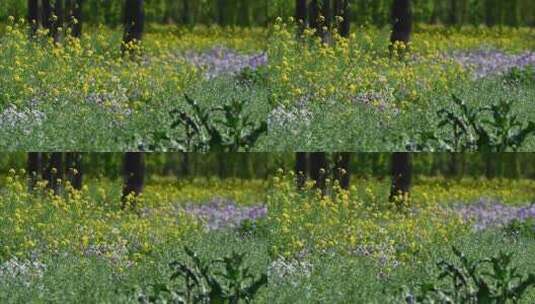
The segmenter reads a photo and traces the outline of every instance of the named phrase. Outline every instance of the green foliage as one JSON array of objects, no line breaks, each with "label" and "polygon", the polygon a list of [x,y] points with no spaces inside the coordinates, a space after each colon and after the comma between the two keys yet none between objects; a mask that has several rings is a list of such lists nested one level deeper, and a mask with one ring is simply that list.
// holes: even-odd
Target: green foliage
[{"label": "green foliage", "polygon": [[238,82],[243,85],[264,85],[264,86],[268,85],[268,73],[266,69],[259,68],[259,69],[254,70],[250,68],[247,67],[238,74],[237,77]]},{"label": "green foliage", "polygon": [[174,110],[169,113],[175,117],[170,129],[176,129],[180,128],[184,129],[184,138],[172,139],[166,134],[159,133],[155,135],[156,142],[150,147],[162,147],[162,139],[177,148],[176,150],[187,152],[206,152],[210,151],[227,152],[235,152],[243,150],[247,151],[253,147],[259,138],[267,132],[267,122],[262,122],[258,125],[251,121],[250,115],[245,113],[249,101],[234,99],[230,103],[225,104],[221,107],[207,108],[203,108],[193,99],[185,94],[185,99],[191,110],[189,113],[182,110]]},{"label": "green foliage", "polygon": [[523,221],[516,219],[515,219],[508,224],[504,229],[507,234],[514,237],[535,237],[535,219],[531,218],[530,218]]},{"label": "green foliage", "polygon": [[[482,303],[495,304],[517,303],[531,287],[535,287],[535,274],[532,273],[526,278],[518,272],[518,268],[511,265],[512,261],[512,254],[501,251],[498,255],[487,258],[473,260],[467,257],[460,251],[453,246],[453,251],[460,261],[460,265],[442,260],[437,265],[441,271],[438,277],[438,281],[449,280],[449,286],[445,287],[432,283],[426,283],[419,286],[420,288],[419,292],[416,296],[410,295],[406,298],[408,303],[470,303],[477,304]],[[491,267],[484,267],[487,265]]]},{"label": "green foliage", "polygon": [[[519,121],[518,115],[513,113],[513,103],[507,100],[503,100],[496,104],[476,108],[468,106],[463,100],[454,95],[453,100],[456,109],[442,109],[437,112],[440,120],[436,127],[437,130],[446,131],[439,134],[434,131],[429,131],[420,133],[421,143],[416,145],[416,150],[440,150],[454,152],[496,152],[517,151],[530,136],[535,135],[535,122],[529,121],[527,125]],[[441,134],[452,134],[446,137]],[[409,145],[409,149],[414,148]]]},{"label": "green foliage", "polygon": [[530,85],[534,83],[535,81],[535,68],[530,66],[527,67],[522,69],[515,67],[510,70],[504,77],[506,82],[512,85]]},{"label": "green foliage", "polygon": [[[227,303],[231,304],[238,303],[250,303],[255,297],[260,289],[267,285],[267,274],[263,273],[258,279],[251,273],[249,268],[244,266],[244,260],[245,254],[241,254],[234,252],[230,256],[208,262],[202,261],[200,257],[193,251],[186,247],[185,251],[192,263],[178,262],[171,263],[170,266],[173,270],[170,281],[183,280],[184,284],[178,289],[171,288],[166,284],[156,284],[152,285],[154,293],[146,299],[141,296],[140,303],[155,303],[160,301],[171,303]],[[218,264],[223,264],[223,272],[213,268]]]}]

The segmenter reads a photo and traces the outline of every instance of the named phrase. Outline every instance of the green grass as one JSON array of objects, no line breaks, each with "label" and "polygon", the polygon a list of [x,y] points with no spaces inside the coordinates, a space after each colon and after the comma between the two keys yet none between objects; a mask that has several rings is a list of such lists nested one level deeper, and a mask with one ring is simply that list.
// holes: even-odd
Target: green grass
[{"label": "green grass", "polygon": [[[441,260],[456,261],[449,245],[455,245],[469,256],[473,258],[484,258],[497,253],[501,250],[514,253],[514,265],[519,268],[521,273],[525,275],[535,272],[535,239],[527,238],[516,240],[505,236],[499,231],[491,231],[483,233],[474,233],[464,238],[456,240],[447,246],[438,246],[432,249],[434,256],[428,260],[405,264],[384,275],[379,274],[385,270],[370,258],[323,254],[316,254],[306,259],[314,269],[309,276],[294,275],[279,281],[270,281],[275,288],[270,288],[270,296],[273,301],[279,303],[309,303],[313,302],[326,303],[402,303],[401,290],[404,285],[412,289],[416,285],[435,281],[438,273],[435,263]],[[535,299],[535,290],[532,289],[519,303],[533,303]]]},{"label": "green grass", "polygon": [[[247,252],[246,264],[258,275],[266,270],[271,263],[267,250],[268,244],[264,238],[252,238],[244,239],[231,232],[218,232],[199,236],[181,243],[170,244],[157,248],[154,252],[135,265],[121,270],[100,258],[92,258],[66,254],[45,256],[41,261],[47,265],[43,278],[34,282],[29,286],[14,282],[5,282],[0,285],[0,298],[3,303],[136,303],[138,293],[153,283],[166,283],[171,273],[167,263],[186,258],[182,249],[186,245],[197,251],[203,259],[211,259],[220,257],[233,251]],[[449,246],[432,248],[434,256],[428,260],[399,266],[385,275],[380,274],[383,270],[373,258],[320,254],[314,254],[304,260],[312,265],[310,276],[294,274],[281,280],[271,277],[268,287],[263,289],[254,303],[345,303],[349,302],[368,303],[401,303],[401,291],[402,286],[413,287],[417,284],[433,281],[437,274],[436,262],[442,259],[450,261],[455,260]],[[514,265],[519,267],[523,275],[535,271],[535,239],[524,238],[517,240],[504,236],[500,231],[491,231],[483,233],[475,233],[451,243],[473,258],[483,258],[503,250],[514,253]],[[535,290],[531,290],[520,303],[532,303],[535,298]]]},{"label": "green grass", "polygon": [[[250,267],[252,272],[257,276],[264,271],[269,263],[269,258],[266,253],[266,241],[261,239],[249,239],[239,238],[236,233],[228,232],[214,232],[212,233],[199,235],[180,243],[171,243],[155,248],[151,254],[146,256],[138,263],[132,266],[115,266],[106,259],[97,257],[85,257],[73,254],[65,253],[57,255],[46,255],[40,258],[41,262],[48,265],[42,279],[33,282],[30,286],[26,286],[19,282],[13,281],[4,281],[0,286],[0,299],[2,303],[136,303],[140,291],[149,289],[149,284],[167,283],[172,273],[168,264],[173,261],[185,259],[184,246],[188,246],[199,253],[203,259],[213,259],[228,255],[234,251],[247,253],[246,265]],[[268,303],[265,289],[259,294],[259,301]]]}]

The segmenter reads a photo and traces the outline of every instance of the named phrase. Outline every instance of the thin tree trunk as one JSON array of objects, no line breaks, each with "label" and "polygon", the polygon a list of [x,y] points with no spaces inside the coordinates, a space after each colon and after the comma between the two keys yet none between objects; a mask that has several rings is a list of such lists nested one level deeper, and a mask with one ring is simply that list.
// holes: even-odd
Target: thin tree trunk
[{"label": "thin tree trunk", "polygon": [[239,10],[237,23],[242,26],[248,27],[251,25],[250,14],[250,10],[249,1],[251,0],[240,0],[238,4],[240,5]]},{"label": "thin tree trunk", "polygon": [[457,0],[450,0],[450,8],[449,21],[450,25],[454,25],[458,24],[458,5]]},{"label": "thin tree trunk", "polygon": [[35,187],[41,173],[42,164],[41,153],[37,152],[29,152],[27,156],[27,169],[29,180],[28,178],[29,185],[28,183],[29,189],[31,192]]},{"label": "thin tree trunk", "polygon": [[310,154],[310,176],[315,182],[315,187],[321,191],[324,196],[326,193],[326,179],[328,170],[328,166],[325,152],[315,152]]},{"label": "thin tree trunk", "polygon": [[54,40],[55,43],[59,43],[61,39],[63,26],[64,24],[64,11],[63,0],[55,0],[54,11],[55,19],[53,25],[53,31],[52,36]]},{"label": "thin tree trunk", "polygon": [[47,182],[47,187],[53,191],[55,195],[60,195],[61,185],[61,180],[63,180],[63,153],[55,152],[47,155],[47,165],[43,173],[43,177]]},{"label": "thin tree trunk", "polygon": [[461,178],[461,179],[465,176],[466,172],[466,156],[464,152],[460,152],[462,153],[459,153],[459,159],[460,167],[459,178]]},{"label": "thin tree trunk", "polygon": [[491,27],[495,25],[495,19],[494,15],[495,5],[494,0],[485,0],[485,22],[487,26]]},{"label": "thin tree trunk", "polygon": [[185,177],[189,176],[190,174],[189,155],[189,153],[185,152],[183,153],[181,153],[182,158],[181,159],[181,175]]},{"label": "thin tree trunk", "polygon": [[520,177],[521,173],[520,163],[518,157],[518,153],[508,153],[509,157],[510,157],[511,177],[511,178],[516,179],[517,179]]},{"label": "thin tree trunk", "polygon": [[226,156],[223,152],[218,152],[217,155],[217,161],[218,175],[220,179],[225,179],[227,176],[227,171],[226,169],[229,161]]},{"label": "thin tree trunk", "polygon": [[129,45],[133,43],[137,43],[141,41],[144,29],[144,0],[126,0],[125,5],[124,12],[125,10],[124,23],[123,50],[123,52],[127,50]]},{"label": "thin tree trunk", "polygon": [[190,0],[183,0],[182,15],[182,23],[186,25],[190,25],[191,23],[191,13],[190,4]]},{"label": "thin tree trunk", "polygon": [[392,184],[390,196],[389,200],[396,203],[401,204],[407,202],[409,198],[412,177],[411,158],[411,154],[402,152],[404,153],[393,153],[392,158]]},{"label": "thin tree trunk", "polygon": [[50,2],[50,0],[42,0],[42,26],[49,31],[49,35],[51,35],[52,34],[53,20],[52,21],[53,11],[52,6]]},{"label": "thin tree trunk", "polygon": [[456,153],[450,153],[450,157],[448,169],[448,175],[452,177],[456,177],[458,174],[459,169],[458,160],[458,154]]},{"label": "thin tree trunk", "polygon": [[343,19],[342,23],[339,26],[339,31],[341,36],[346,38],[349,37],[350,33],[351,13],[350,1],[348,0],[343,0],[342,13],[341,15]]},{"label": "thin tree trunk", "polygon": [[391,51],[394,50],[394,45],[401,43],[407,45],[410,41],[412,30],[412,24],[411,1],[409,0],[394,0],[392,11],[392,19],[393,29],[391,37]]},{"label": "thin tree trunk", "polygon": [[310,27],[316,30],[318,35],[320,34],[320,24],[319,20],[320,14],[320,10],[318,2],[318,0],[313,0],[310,2],[309,11],[309,23]]},{"label": "thin tree trunk", "polygon": [[39,5],[39,1],[37,0],[28,0],[28,22],[30,25],[30,35],[31,37],[35,36],[39,27],[40,20]]},{"label": "thin tree trunk", "polygon": [[66,154],[66,158],[67,180],[70,182],[74,189],[81,190],[82,188],[83,175],[82,160],[82,154],[77,152],[70,152]]},{"label": "thin tree trunk", "polygon": [[123,167],[124,177],[124,184],[122,198],[122,209],[126,209],[129,202],[134,209],[136,206],[136,198],[142,193],[144,185],[145,169],[144,153],[128,152],[124,155]]},{"label": "thin tree trunk", "polygon": [[324,22],[319,24],[319,28],[318,31],[324,43],[330,43],[331,38],[330,35],[330,29],[332,20],[331,1],[332,0],[322,0],[321,13],[324,19]]},{"label": "thin tree trunk", "polygon": [[298,152],[297,154],[296,152],[296,160],[295,169],[297,186],[298,190],[303,188],[307,178],[308,174],[308,160],[307,153],[302,152]]},{"label": "thin tree trunk", "polygon": [[71,34],[73,37],[80,38],[82,33],[82,23],[83,21],[82,8],[84,0],[66,0],[65,7],[66,14],[67,18],[67,23],[71,31]]},{"label": "thin tree trunk", "polygon": [[227,25],[225,15],[225,0],[217,0],[217,8],[218,24],[221,26],[225,26]]},{"label": "thin tree trunk", "polygon": [[351,172],[350,171],[351,153],[344,152],[337,155],[335,170],[335,178],[339,183],[342,189],[349,190]]},{"label": "thin tree trunk", "polygon": [[492,153],[484,153],[483,156],[485,160],[485,175],[487,179],[493,179],[496,175],[496,168]]},{"label": "thin tree trunk", "polygon": [[299,33],[298,31],[299,36],[303,34],[303,32],[307,25],[307,1],[305,0],[296,0],[296,12],[295,17],[298,29]]}]

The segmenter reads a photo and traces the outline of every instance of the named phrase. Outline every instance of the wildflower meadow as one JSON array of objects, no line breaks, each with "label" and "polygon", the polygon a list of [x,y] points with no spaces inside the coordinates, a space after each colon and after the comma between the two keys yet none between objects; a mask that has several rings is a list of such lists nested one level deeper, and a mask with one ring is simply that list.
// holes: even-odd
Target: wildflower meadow
[{"label": "wildflower meadow", "polygon": [[[526,131],[525,138],[513,146],[491,149],[498,151],[529,151],[534,146],[531,103],[534,98],[534,31],[529,22],[496,26],[466,22],[452,25],[410,20],[410,39],[395,40],[390,25],[379,22],[348,24],[343,15],[324,6],[316,19],[311,15],[302,19],[288,16],[289,7],[279,9],[279,18],[269,10],[266,22],[253,22],[247,27],[205,22],[168,25],[155,22],[140,23],[140,28],[118,27],[111,20],[122,14],[109,7],[109,23],[94,23],[94,7],[84,6],[82,11],[68,10],[52,25],[19,13],[5,18],[0,29],[0,86],[0,148],[11,151],[31,150],[138,151],[291,151],[304,150],[327,151],[460,151],[481,149],[428,144],[431,132],[442,141],[449,140],[450,127],[439,123],[439,112],[452,109],[458,115],[453,96],[471,108],[492,106],[504,102],[512,104],[516,132]],[[484,123],[495,114],[486,110],[472,119],[490,133],[499,133],[513,122],[510,116],[490,125]],[[154,20],[153,4],[146,4],[146,19]],[[233,109],[234,117],[223,112],[223,108]],[[141,14],[144,7],[127,6]],[[422,7],[415,2],[413,10]],[[14,6],[10,11],[19,12]]]},{"label": "wildflower meadow", "polygon": [[[120,178],[121,154],[81,154],[82,171],[74,173],[67,165],[57,174],[58,184],[53,186],[45,174],[34,175],[24,167],[30,155],[15,153],[2,156],[0,209],[3,215],[0,225],[0,299],[7,303],[74,302],[150,303],[198,298],[210,302],[216,297],[256,303],[306,303],[320,299],[326,302],[401,303],[412,297],[435,299],[442,293],[452,293],[439,274],[444,263],[453,263],[451,267],[468,267],[461,262],[481,259],[497,265],[481,265],[474,269],[474,280],[495,280],[490,291],[496,298],[505,292],[506,302],[531,303],[535,297],[534,262],[535,207],[532,195],[535,183],[530,177],[535,171],[533,165],[520,167],[516,178],[497,168],[491,176],[478,154],[458,156],[453,160],[466,164],[464,171],[451,172],[451,154],[410,154],[411,182],[407,189],[392,196],[397,180],[389,171],[397,162],[392,154],[350,154],[347,165],[340,165],[338,153],[325,155],[327,165],[316,174],[315,167],[301,168],[293,154],[215,154],[144,154],[142,185],[136,196],[126,195],[132,181],[128,174]],[[516,160],[501,154],[488,154],[503,166],[519,161],[530,162],[534,156],[526,153]],[[512,277],[493,277],[492,266],[511,272]],[[252,163],[265,170],[250,170],[246,163]],[[501,289],[500,284],[509,284],[511,295]],[[73,178],[80,175],[83,183],[77,186]],[[457,296],[480,298],[468,292]],[[432,290],[424,289],[428,284],[437,284]],[[239,292],[231,286],[241,286]],[[43,158],[53,157],[45,152]]]},{"label": "wildflower meadow", "polygon": [[535,304],[535,153],[535,0],[4,0],[0,0],[0,304],[37,303],[239,304],[258,303],[471,304]]}]

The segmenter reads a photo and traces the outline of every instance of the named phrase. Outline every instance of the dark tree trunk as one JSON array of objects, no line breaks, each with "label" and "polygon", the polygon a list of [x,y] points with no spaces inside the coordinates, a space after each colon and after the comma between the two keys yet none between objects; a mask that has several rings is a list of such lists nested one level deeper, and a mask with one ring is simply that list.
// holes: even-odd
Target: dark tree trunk
[{"label": "dark tree trunk", "polygon": [[56,17],[53,23],[53,27],[52,36],[54,40],[54,42],[59,43],[61,39],[62,34],[60,30],[61,29],[63,28],[64,20],[64,11],[63,0],[57,0],[55,1],[54,10],[54,14]]},{"label": "dark tree trunk", "polygon": [[457,0],[450,0],[450,8],[449,21],[450,25],[454,25],[458,24],[458,4]]},{"label": "dark tree trunk", "polygon": [[324,22],[319,24],[318,32],[321,36],[323,42],[329,42],[330,38],[330,30],[332,19],[332,17],[331,0],[323,0],[322,3],[321,10],[321,14],[324,18]]},{"label": "dark tree trunk", "polygon": [[63,153],[56,152],[54,153],[50,153],[47,157],[47,165],[43,173],[43,177],[47,182],[47,187],[53,191],[56,196],[60,194],[61,187],[60,180],[63,180]]},{"label": "dark tree trunk", "polygon": [[411,159],[411,155],[408,153],[393,153],[392,158],[392,184],[390,196],[389,201],[399,203],[404,203],[409,198],[411,183],[412,176]]},{"label": "dark tree trunk", "polygon": [[394,0],[392,11],[392,21],[393,29],[391,37],[391,44],[394,45],[398,43],[408,44],[410,41],[412,30],[412,15],[410,6],[411,0]]},{"label": "dark tree trunk", "polygon": [[338,153],[335,166],[335,178],[339,183],[342,189],[349,190],[351,172],[350,171],[351,153],[343,152],[345,153]]},{"label": "dark tree trunk", "polygon": [[[330,39],[329,34],[329,30],[331,23],[332,16],[331,11],[331,4],[330,0],[312,0],[310,4],[309,15],[309,19],[310,27],[316,29],[316,35],[321,38],[324,43],[328,43]],[[319,1],[322,1],[321,6]],[[319,19],[321,15],[322,19]]]},{"label": "dark tree trunk", "polygon": [[40,20],[39,5],[39,1],[37,0],[28,0],[28,23],[30,24],[30,28],[31,30],[30,34],[32,37],[35,36],[39,27]]},{"label": "dark tree trunk", "polygon": [[74,189],[81,190],[82,188],[83,177],[82,158],[82,154],[77,152],[70,152],[66,154],[66,158],[67,180],[70,182]]},{"label": "dark tree trunk", "polygon": [[295,17],[296,21],[299,31],[299,35],[301,35],[306,27],[307,25],[307,1],[305,0],[296,0],[296,12]]},{"label": "dark tree trunk", "polygon": [[226,26],[225,10],[226,2],[225,0],[217,0],[217,10],[218,24],[221,26]]},{"label": "dark tree trunk", "polygon": [[496,175],[496,170],[495,161],[492,153],[484,153],[483,156],[485,160],[485,175],[487,179],[493,179]]},{"label": "dark tree trunk", "polygon": [[123,166],[124,176],[124,184],[122,198],[122,208],[125,210],[129,202],[133,208],[135,208],[135,198],[139,196],[142,193],[144,185],[145,170],[144,153],[128,152],[124,156]]},{"label": "dark tree trunk", "polygon": [[185,177],[190,175],[189,155],[187,152],[180,154],[182,155],[181,162],[181,172],[182,176],[186,176]]},{"label": "dark tree trunk", "polygon": [[297,154],[296,152],[296,158],[295,169],[297,186],[298,190],[303,188],[307,178],[308,174],[308,160],[307,153],[302,152],[298,152]]},{"label": "dark tree trunk", "polygon": [[29,152],[27,156],[27,169],[29,180],[28,179],[29,185],[29,189],[30,191],[34,189],[41,173],[42,163],[41,157],[41,153],[37,152]]},{"label": "dark tree trunk", "polygon": [[51,35],[52,34],[53,20],[52,21],[53,11],[52,6],[50,2],[50,0],[42,0],[42,26],[49,31],[49,35]]},{"label": "dark tree trunk", "polygon": [[126,0],[125,2],[126,4],[124,10],[124,29],[123,44],[124,42],[123,53],[126,47],[132,43],[141,42],[144,29],[144,0]]},{"label": "dark tree trunk", "polygon": [[349,37],[350,32],[351,14],[351,10],[349,2],[349,0],[337,0],[341,2],[343,1],[341,9],[341,15],[340,15],[343,19],[342,23],[339,26],[339,32],[342,37]]},{"label": "dark tree trunk", "polygon": [[223,152],[218,152],[217,155],[217,159],[218,177],[221,179],[225,179],[227,176],[227,169],[226,171],[229,161],[229,160]]},{"label": "dark tree trunk", "polygon": [[190,0],[183,0],[182,15],[182,23],[186,25],[190,25],[191,23],[191,13],[190,4]]},{"label": "dark tree trunk", "polygon": [[42,0],[42,23],[43,27],[49,31],[49,36],[53,38],[55,43],[59,43],[61,36],[59,29],[63,27],[64,12],[63,11],[63,0],[56,0],[53,7],[50,0]]},{"label": "dark tree trunk", "polygon": [[439,3],[435,2],[434,4],[433,2],[433,7],[429,22],[431,24],[437,24],[439,20],[440,7]]},{"label": "dark tree trunk", "polygon": [[485,21],[486,25],[490,27],[494,26],[496,22],[494,14],[494,10],[496,9],[496,5],[494,2],[494,0],[485,0]]},{"label": "dark tree trunk", "polygon": [[315,152],[310,154],[310,176],[315,182],[315,187],[321,190],[322,194],[326,194],[326,181],[328,166],[325,152]]},{"label": "dark tree trunk", "polygon": [[316,29],[317,33],[318,35],[320,30],[319,28],[321,28],[319,20],[320,14],[320,10],[318,0],[313,0],[310,2],[309,11],[309,24],[311,28]]},{"label": "dark tree trunk", "polygon": [[238,19],[237,21],[239,25],[243,26],[248,27],[251,25],[250,14],[250,10],[249,1],[251,0],[240,0],[238,4],[239,4],[238,15]]},{"label": "dark tree trunk", "polygon": [[518,157],[518,153],[508,153],[509,159],[510,157],[511,178],[516,179],[517,179],[520,177],[521,173],[520,163]]},{"label": "dark tree trunk", "polygon": [[459,178],[463,178],[466,173],[466,157],[465,153],[459,153],[460,163],[460,171]]},{"label": "dark tree trunk", "polygon": [[82,31],[82,23],[83,21],[82,8],[84,0],[66,0],[65,7],[68,25],[71,31],[71,35],[77,38],[81,37]]},{"label": "dark tree trunk", "polygon": [[450,156],[448,167],[448,175],[452,177],[456,177],[457,176],[459,172],[459,168],[458,155],[457,153],[451,153]]}]

